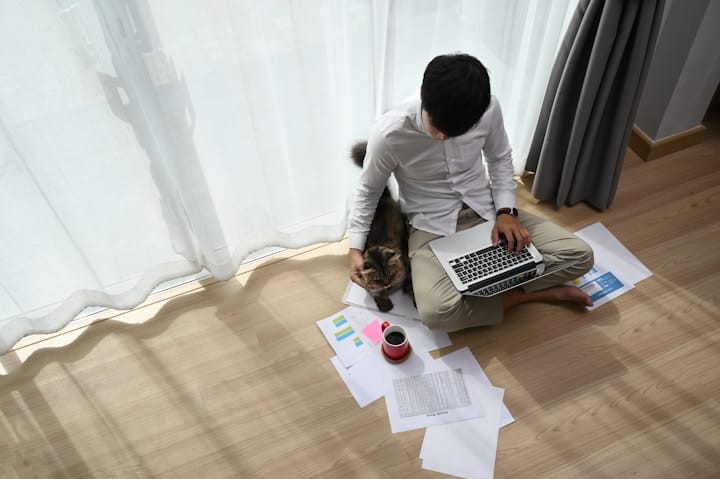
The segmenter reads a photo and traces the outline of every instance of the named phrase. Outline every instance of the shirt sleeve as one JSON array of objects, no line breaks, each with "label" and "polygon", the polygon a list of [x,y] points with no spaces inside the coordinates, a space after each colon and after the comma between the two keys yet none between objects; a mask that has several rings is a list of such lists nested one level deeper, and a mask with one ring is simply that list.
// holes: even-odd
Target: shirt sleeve
[{"label": "shirt sleeve", "polygon": [[493,114],[493,119],[489,134],[483,148],[483,152],[485,156],[493,199],[496,209],[507,207],[514,208],[516,204],[516,184],[514,180],[514,169],[512,157],[512,151],[505,128],[501,109],[497,100],[493,97],[493,104],[489,113]]},{"label": "shirt sleeve", "polygon": [[378,201],[387,184],[390,175],[397,166],[397,161],[382,132],[374,130],[369,137],[366,155],[350,214],[348,231],[350,248],[364,249],[366,240]]}]

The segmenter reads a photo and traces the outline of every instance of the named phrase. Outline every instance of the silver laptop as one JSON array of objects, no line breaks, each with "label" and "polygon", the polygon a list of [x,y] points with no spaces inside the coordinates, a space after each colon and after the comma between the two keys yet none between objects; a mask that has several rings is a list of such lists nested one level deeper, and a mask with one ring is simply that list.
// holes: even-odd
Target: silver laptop
[{"label": "silver laptop", "polygon": [[458,291],[462,294],[475,296],[490,297],[566,268],[570,264],[565,264],[547,269],[540,252],[531,244],[518,253],[507,252],[507,242],[503,237],[497,247],[493,246],[491,233],[494,225],[492,220],[456,233],[430,241],[429,245]]}]

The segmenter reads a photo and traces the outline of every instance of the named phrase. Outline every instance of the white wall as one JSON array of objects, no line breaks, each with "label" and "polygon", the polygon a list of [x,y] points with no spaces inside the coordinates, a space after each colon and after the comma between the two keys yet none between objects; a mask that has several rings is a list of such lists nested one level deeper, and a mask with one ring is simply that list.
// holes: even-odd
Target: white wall
[{"label": "white wall", "polygon": [[714,93],[720,82],[720,18],[720,0],[667,0],[665,15],[636,117],[635,123],[647,136],[656,141],[691,129],[701,124]]}]

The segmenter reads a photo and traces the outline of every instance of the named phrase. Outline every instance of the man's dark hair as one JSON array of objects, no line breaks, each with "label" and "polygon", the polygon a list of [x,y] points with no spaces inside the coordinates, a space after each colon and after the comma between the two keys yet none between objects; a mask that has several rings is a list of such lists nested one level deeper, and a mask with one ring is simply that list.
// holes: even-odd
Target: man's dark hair
[{"label": "man's dark hair", "polygon": [[490,103],[490,85],[488,73],[483,64],[476,58],[467,54],[450,54],[437,56],[427,65],[423,78],[421,93],[422,108],[428,113],[433,127],[449,137],[459,136],[465,133],[478,122]]}]

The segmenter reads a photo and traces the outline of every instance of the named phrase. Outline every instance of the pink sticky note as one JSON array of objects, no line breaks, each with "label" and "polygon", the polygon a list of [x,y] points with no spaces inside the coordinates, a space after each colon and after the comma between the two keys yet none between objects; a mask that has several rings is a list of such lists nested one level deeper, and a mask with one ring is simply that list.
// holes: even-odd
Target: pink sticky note
[{"label": "pink sticky note", "polygon": [[379,343],[382,339],[383,335],[380,320],[376,319],[367,326],[362,330],[363,334],[374,344]]}]

